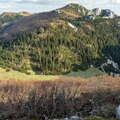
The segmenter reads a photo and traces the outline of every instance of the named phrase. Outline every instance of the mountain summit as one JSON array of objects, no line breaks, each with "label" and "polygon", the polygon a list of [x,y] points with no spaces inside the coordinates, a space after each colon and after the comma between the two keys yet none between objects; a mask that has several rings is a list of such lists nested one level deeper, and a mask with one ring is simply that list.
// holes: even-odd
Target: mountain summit
[{"label": "mountain summit", "polygon": [[58,9],[59,13],[60,13],[68,17],[80,17],[81,15],[81,17],[86,15],[87,14],[89,10],[82,6],[78,4],[74,4],[72,3],[60,9]]},{"label": "mountain summit", "polygon": [[108,19],[111,18],[109,19],[116,17],[117,15],[112,11],[108,9],[101,9],[97,8],[90,10],[89,10],[86,8],[78,4],[74,4],[72,3],[62,8],[57,10],[58,12],[59,13],[60,13],[64,16],[73,18],[74,17],[75,18],[80,17],[84,17],[82,16],[87,17],[93,17],[94,19],[100,17]]}]

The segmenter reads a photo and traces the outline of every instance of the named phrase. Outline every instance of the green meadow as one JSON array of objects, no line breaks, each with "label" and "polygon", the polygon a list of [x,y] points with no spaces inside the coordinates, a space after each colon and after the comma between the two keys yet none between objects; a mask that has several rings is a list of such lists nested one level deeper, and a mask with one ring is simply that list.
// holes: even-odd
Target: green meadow
[{"label": "green meadow", "polygon": [[50,80],[58,78],[58,76],[56,75],[52,76],[54,75],[27,75],[27,74],[12,70],[8,71],[2,68],[0,68],[0,79],[9,79],[22,80]]},{"label": "green meadow", "polygon": [[96,68],[91,68],[87,70],[83,71],[80,71],[80,70],[77,72],[71,72],[65,75],[37,75],[33,74],[27,75],[29,74],[22,73],[18,71],[11,70],[7,71],[6,69],[0,68],[0,79],[8,79],[23,80],[52,80],[56,79],[60,77],[78,77],[87,78],[95,76],[103,75],[105,74]]}]

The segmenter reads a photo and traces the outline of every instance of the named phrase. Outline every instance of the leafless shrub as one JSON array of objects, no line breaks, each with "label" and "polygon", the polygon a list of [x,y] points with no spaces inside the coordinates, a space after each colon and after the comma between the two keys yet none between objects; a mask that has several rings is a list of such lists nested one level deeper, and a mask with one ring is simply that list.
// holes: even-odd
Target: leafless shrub
[{"label": "leafless shrub", "polygon": [[[19,119],[24,120],[33,120],[31,119],[39,120],[43,120],[49,118],[63,118],[67,116],[75,115],[76,114],[86,116],[97,115],[105,117],[114,117],[115,113],[114,112],[115,107],[120,104],[120,93],[119,95],[120,90],[117,88],[113,86],[108,83],[111,82],[115,84],[119,83],[119,79],[115,78],[107,79],[107,77],[98,77],[87,80],[89,79],[86,80],[78,78],[61,78],[57,80],[49,81],[21,81],[23,82],[12,80],[1,80],[0,85],[0,119],[5,120],[7,119],[12,120],[16,119],[15,120]],[[109,111],[105,114],[103,113],[108,110]]]}]

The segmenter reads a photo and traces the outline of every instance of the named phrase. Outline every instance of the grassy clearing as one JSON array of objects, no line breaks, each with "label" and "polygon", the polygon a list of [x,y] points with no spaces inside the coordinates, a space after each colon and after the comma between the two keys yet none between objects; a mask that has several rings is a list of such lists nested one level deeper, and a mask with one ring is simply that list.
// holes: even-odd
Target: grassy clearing
[{"label": "grassy clearing", "polygon": [[104,75],[104,73],[103,73],[99,70],[96,68],[91,68],[85,71],[72,72],[68,74],[63,76],[61,75],[62,76],[58,75],[33,75],[35,74],[31,75],[27,75],[27,74],[12,70],[8,71],[5,70],[7,69],[0,68],[0,79],[8,79],[23,80],[52,80],[56,79],[60,77],[79,77],[86,78],[102,75]]},{"label": "grassy clearing", "polygon": [[118,120],[116,119],[104,118],[87,118],[84,120]]},{"label": "grassy clearing", "polygon": [[51,75],[27,75],[27,74],[12,70],[11,70],[7,72],[6,71],[5,69],[0,68],[0,79],[9,79],[22,80],[52,80],[58,78],[57,74],[56,76],[54,75],[55,76]]},{"label": "grassy clearing", "polygon": [[99,69],[95,68],[91,68],[89,69],[88,69],[84,71],[72,72],[67,75],[68,76],[76,77],[80,77],[87,78],[95,76],[104,75],[106,73],[101,72]]}]

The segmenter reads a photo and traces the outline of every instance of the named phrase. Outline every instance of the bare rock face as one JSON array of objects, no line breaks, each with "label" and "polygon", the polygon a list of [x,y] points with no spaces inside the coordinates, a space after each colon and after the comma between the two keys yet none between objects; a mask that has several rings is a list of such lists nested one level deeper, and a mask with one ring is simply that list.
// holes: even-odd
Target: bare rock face
[{"label": "bare rock face", "polygon": [[102,10],[99,8],[94,8],[96,9],[92,9],[89,14],[95,15],[98,16],[100,15]]},{"label": "bare rock face", "polygon": [[116,16],[115,13],[108,9],[104,9],[106,10],[102,10],[101,16],[105,18],[114,18]]},{"label": "bare rock face", "polygon": [[111,19],[117,16],[114,12],[108,9],[104,9],[96,8],[91,10],[90,10],[87,16],[101,17],[103,18],[110,19]]}]

